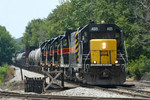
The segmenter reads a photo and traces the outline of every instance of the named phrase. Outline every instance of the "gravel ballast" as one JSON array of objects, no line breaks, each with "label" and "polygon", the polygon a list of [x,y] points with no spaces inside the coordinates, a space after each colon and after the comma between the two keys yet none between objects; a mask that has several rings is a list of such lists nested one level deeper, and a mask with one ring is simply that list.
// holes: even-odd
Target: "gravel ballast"
[{"label": "gravel ballast", "polygon": [[[61,91],[46,93],[43,94],[48,95],[55,95],[70,96],[77,96],[92,97],[99,97],[114,98],[128,98],[126,97],[132,98],[131,96],[123,95],[120,94],[107,91],[99,90],[101,89],[92,88],[82,87],[78,86],[78,87],[71,89]],[[13,79],[11,79],[8,83],[10,84],[14,82],[18,82],[22,81],[21,79],[20,68],[13,66],[12,67],[16,69],[16,72]],[[29,77],[45,77],[41,74],[40,74],[32,72],[22,69],[23,75]],[[23,89],[24,90],[23,88],[19,90],[18,89],[16,90],[10,90],[12,91],[21,92],[19,93],[24,93]],[[65,84],[67,84],[66,82]]]},{"label": "gravel ballast", "polygon": [[82,87],[78,87],[76,88],[67,90],[59,92],[53,92],[49,94],[51,95],[55,95],[70,96],[79,96],[94,97],[112,97],[125,98],[130,96],[122,95],[116,93],[105,91],[98,89],[94,89]]}]

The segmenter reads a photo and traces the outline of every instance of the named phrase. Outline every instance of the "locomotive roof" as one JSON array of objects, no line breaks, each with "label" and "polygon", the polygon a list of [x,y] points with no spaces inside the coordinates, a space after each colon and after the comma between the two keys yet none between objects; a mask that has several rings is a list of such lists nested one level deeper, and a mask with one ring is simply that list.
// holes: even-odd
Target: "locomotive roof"
[{"label": "locomotive roof", "polygon": [[51,42],[55,39],[54,38],[50,39],[46,44],[52,43]]},{"label": "locomotive roof", "polygon": [[117,29],[120,30],[122,29],[117,26],[118,25],[112,24],[108,24],[96,23],[92,23],[90,24],[89,24],[84,27],[80,30],[79,29],[80,33],[82,31],[93,32],[95,32],[100,31],[98,32],[103,31],[113,31]]},{"label": "locomotive roof", "polygon": [[[117,26],[118,25],[113,24],[109,24],[95,23],[90,23],[90,24],[83,26],[85,27],[80,27],[76,30],[68,30],[65,32],[65,36],[67,36],[74,32],[78,31],[79,32],[85,31],[89,32],[93,32],[96,31],[94,32],[100,31],[113,31],[117,29],[120,30],[122,29]],[[97,28],[97,30],[92,30],[94,31],[90,30],[93,28]],[[107,27],[110,29],[112,28],[112,30],[108,30],[107,29]]]},{"label": "locomotive roof", "polygon": [[65,32],[65,36],[67,36],[73,32],[78,31],[76,30],[68,30]]},{"label": "locomotive roof", "polygon": [[44,44],[41,45],[45,46],[50,43],[55,41],[60,38],[64,36],[65,35],[60,35],[60,36],[53,38],[49,39],[42,43]]},{"label": "locomotive roof", "polygon": [[89,27],[96,26],[102,27],[103,26],[111,26],[115,28],[122,29],[120,28],[115,24],[108,24],[96,23],[98,24],[93,23],[88,25]]},{"label": "locomotive roof", "polygon": [[63,38],[65,35],[60,35],[56,37],[55,41],[57,41]]},{"label": "locomotive roof", "polygon": [[48,41],[47,40],[43,42],[40,46],[42,48]]},{"label": "locomotive roof", "polygon": [[65,36],[63,35],[59,35],[58,38],[60,39]]}]

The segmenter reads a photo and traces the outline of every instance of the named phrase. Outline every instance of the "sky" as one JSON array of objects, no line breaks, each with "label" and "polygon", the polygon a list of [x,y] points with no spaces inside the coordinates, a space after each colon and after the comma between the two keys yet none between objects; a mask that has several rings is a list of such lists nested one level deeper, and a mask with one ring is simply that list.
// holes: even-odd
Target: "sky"
[{"label": "sky", "polygon": [[40,18],[42,19],[47,17],[50,12],[52,12],[52,10],[56,8],[56,6],[60,4],[59,1],[61,0],[0,0],[0,25],[5,27],[9,33],[10,33],[12,37],[17,38],[18,38],[22,37],[26,27],[31,20]]}]

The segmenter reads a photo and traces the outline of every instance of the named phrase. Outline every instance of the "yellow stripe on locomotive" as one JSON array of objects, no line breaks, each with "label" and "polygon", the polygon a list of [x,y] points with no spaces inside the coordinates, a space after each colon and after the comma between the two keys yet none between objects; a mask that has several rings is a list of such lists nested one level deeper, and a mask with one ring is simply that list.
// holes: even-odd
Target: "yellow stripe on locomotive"
[{"label": "yellow stripe on locomotive", "polygon": [[115,64],[115,62],[117,58],[117,44],[116,39],[93,39],[91,40],[90,41],[91,58],[91,64]]}]

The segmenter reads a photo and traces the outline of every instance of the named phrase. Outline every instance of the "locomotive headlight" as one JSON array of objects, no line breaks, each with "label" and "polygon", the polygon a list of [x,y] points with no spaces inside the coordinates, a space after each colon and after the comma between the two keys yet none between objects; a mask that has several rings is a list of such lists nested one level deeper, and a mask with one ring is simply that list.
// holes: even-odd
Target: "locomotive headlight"
[{"label": "locomotive headlight", "polygon": [[98,61],[93,61],[94,64],[98,63],[96,62]]},{"label": "locomotive headlight", "polygon": [[103,46],[103,49],[107,48],[105,47],[107,46]]},{"label": "locomotive headlight", "polygon": [[118,62],[118,60],[116,60],[115,63],[116,65]]},{"label": "locomotive headlight", "polygon": [[102,43],[102,48],[105,49],[106,49],[106,43]]}]

